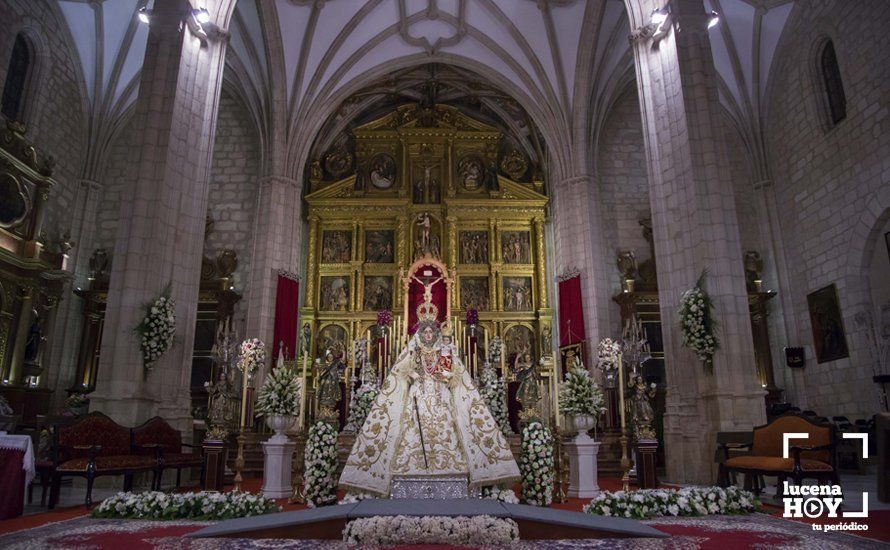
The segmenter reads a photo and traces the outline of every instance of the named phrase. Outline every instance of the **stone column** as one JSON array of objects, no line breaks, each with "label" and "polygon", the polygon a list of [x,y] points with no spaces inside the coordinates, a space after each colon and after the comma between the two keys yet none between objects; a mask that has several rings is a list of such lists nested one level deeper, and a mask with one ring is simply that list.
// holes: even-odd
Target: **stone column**
[{"label": "stone column", "polygon": [[8,379],[8,383],[12,385],[20,385],[23,381],[23,365],[28,335],[32,321],[33,299],[35,290],[29,287],[24,287],[21,289],[20,302],[20,311],[13,344]]},{"label": "stone column", "polygon": [[[188,3],[177,0],[155,0],[150,17],[150,31],[141,73],[139,94],[135,104],[133,123],[137,141],[129,152],[130,173],[125,178],[126,198],[122,200],[113,258],[97,388],[92,397],[93,404],[123,425],[133,425],[159,413],[181,429],[189,426],[189,388],[209,178],[226,46],[225,36],[197,37],[185,21]],[[177,341],[160,360],[145,380],[138,339],[133,330],[145,314],[144,304],[156,298],[169,282],[176,305]],[[216,25],[225,26],[234,6],[233,0],[208,0],[203,3]]]},{"label": "stone column", "polygon": [[[671,30],[657,44],[647,37],[633,40],[645,140],[656,256],[658,260],[658,283],[667,376],[667,399],[664,431],[668,479],[674,482],[711,482],[716,478],[713,457],[717,431],[748,429],[765,421],[764,393],[757,381],[738,224],[726,146],[723,140],[717,85],[707,28],[707,17],[702,0],[674,0],[671,4]],[[706,372],[700,360],[684,346],[677,313],[682,292],[692,287],[703,269],[710,270],[706,288],[714,300],[721,345],[714,358],[713,374]],[[646,25],[653,9],[663,7],[660,0],[627,0],[632,29]]]},{"label": "stone column", "polygon": [[[257,337],[271,346],[274,333],[275,305],[278,269],[298,273],[302,248],[301,237],[300,202],[301,182],[281,176],[266,176],[259,181],[254,220],[253,244],[246,299],[247,303],[247,322],[245,338]],[[273,343],[276,355],[278,343]],[[307,273],[307,279],[311,280],[312,275]]]},{"label": "stone column", "polygon": [[[93,250],[93,241],[97,211],[103,186],[97,182],[89,179],[82,179],[77,182],[78,193],[71,228],[71,237],[74,244],[73,253],[69,259],[68,270],[74,274],[74,283],[65,289],[65,295],[57,307],[58,313],[54,324],[56,336],[51,343],[48,367],[48,374],[52,381],[46,385],[54,389],[71,388],[78,384],[75,380],[81,336],[85,324],[81,300],[73,296],[70,288],[85,287],[89,273],[88,262]],[[53,397],[53,402],[60,406],[66,394],[57,390]]]},{"label": "stone column", "polygon": [[556,186],[552,207],[552,219],[555,233],[557,276],[571,269],[579,269],[582,279],[582,293],[588,357],[591,357],[596,344],[601,338],[618,336],[610,334],[609,316],[610,298],[605,269],[606,259],[601,222],[598,182],[595,177],[585,175],[565,179]]}]

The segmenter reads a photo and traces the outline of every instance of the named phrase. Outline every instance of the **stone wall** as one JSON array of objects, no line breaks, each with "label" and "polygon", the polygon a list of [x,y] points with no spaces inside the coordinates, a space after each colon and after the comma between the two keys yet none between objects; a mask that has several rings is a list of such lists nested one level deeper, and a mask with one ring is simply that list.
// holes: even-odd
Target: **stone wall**
[{"label": "stone wall", "polygon": [[44,232],[53,250],[61,233],[72,229],[71,212],[75,206],[77,186],[84,151],[82,106],[84,102],[78,81],[80,69],[73,49],[66,40],[67,33],[66,24],[46,0],[6,0],[0,3],[0,19],[3,23],[3,31],[0,35],[0,89],[5,82],[10,58],[17,34],[23,30],[36,51],[32,51],[30,71],[36,71],[26,91],[24,121],[27,126],[27,137],[34,142],[41,152],[54,156],[57,162],[54,176],[58,183],[51,193],[44,223]]},{"label": "stone wall", "polygon": [[[883,224],[890,201],[886,190],[890,180],[886,157],[890,140],[887,130],[887,99],[890,95],[890,36],[884,31],[890,23],[890,3],[874,0],[850,4],[817,0],[794,8],[772,69],[767,117],[767,144],[790,275],[789,287],[781,290],[792,293],[801,341],[790,343],[807,346],[807,358],[803,389],[808,407],[823,415],[871,416],[877,408],[877,395],[862,330],[855,321],[856,313],[870,309],[868,279],[863,275],[878,237],[876,227]],[[850,357],[817,364],[806,295],[830,284],[837,286]],[[847,106],[847,118],[829,129],[821,82],[817,77],[818,44],[828,36],[833,39],[844,84]]]},{"label": "stone wall", "polygon": [[253,233],[253,224],[260,160],[260,150],[259,137],[242,102],[224,90],[220,100],[209,194],[209,213],[214,220],[213,230],[206,237],[204,250],[205,256],[216,258],[218,253],[226,248],[236,250],[239,264],[234,277],[235,288],[245,292],[248,277]]}]

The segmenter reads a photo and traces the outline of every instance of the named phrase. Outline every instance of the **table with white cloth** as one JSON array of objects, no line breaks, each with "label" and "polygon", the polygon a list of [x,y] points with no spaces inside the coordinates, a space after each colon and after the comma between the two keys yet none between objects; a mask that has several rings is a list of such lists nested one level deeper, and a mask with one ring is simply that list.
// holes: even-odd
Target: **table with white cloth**
[{"label": "table with white cloth", "polygon": [[27,486],[32,482],[35,476],[35,459],[33,445],[30,436],[24,435],[10,435],[0,432],[0,519],[14,518],[22,515],[25,495]]}]

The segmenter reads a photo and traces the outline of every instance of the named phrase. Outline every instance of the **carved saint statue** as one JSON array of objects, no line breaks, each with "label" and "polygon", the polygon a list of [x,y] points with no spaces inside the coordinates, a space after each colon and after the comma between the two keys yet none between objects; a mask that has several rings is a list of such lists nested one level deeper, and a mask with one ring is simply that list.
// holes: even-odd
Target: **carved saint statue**
[{"label": "carved saint statue", "polygon": [[228,428],[234,426],[235,422],[235,397],[232,385],[224,371],[220,370],[217,381],[208,385],[208,407],[207,420],[210,427],[215,427]]},{"label": "carved saint statue", "polygon": [[328,349],[325,353],[324,362],[319,361],[319,380],[317,394],[318,403],[320,407],[335,409],[339,403],[342,397],[340,385],[341,375],[344,368],[342,361],[335,355],[334,350]]},{"label": "carved saint statue", "polygon": [[538,386],[538,379],[536,366],[530,354],[526,353],[517,355],[514,365],[514,372],[519,385],[516,396],[517,400],[522,404],[524,409],[533,409],[541,398]]}]

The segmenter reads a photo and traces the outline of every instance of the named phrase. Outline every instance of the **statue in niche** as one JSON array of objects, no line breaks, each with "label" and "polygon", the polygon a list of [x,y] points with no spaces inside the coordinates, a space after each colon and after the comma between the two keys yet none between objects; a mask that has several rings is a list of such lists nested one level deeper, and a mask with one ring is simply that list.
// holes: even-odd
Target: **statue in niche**
[{"label": "statue in niche", "polygon": [[552,328],[550,324],[545,324],[542,329],[542,354],[548,356],[552,355]]},{"label": "statue in niche", "polygon": [[415,223],[419,228],[414,242],[415,250],[415,259],[426,256],[430,256],[438,258],[440,254],[440,244],[439,237],[431,232],[432,221],[429,213],[425,212],[418,215]]},{"label": "statue in niche", "polygon": [[233,390],[233,386],[226,373],[223,369],[220,369],[217,379],[214,383],[205,383],[208,390],[208,412],[207,419],[209,427],[220,427],[226,429],[235,425],[235,408],[236,398]]},{"label": "statue in niche", "polygon": [[534,409],[541,397],[538,382],[537,369],[530,353],[517,354],[513,368],[516,379],[519,383],[516,395],[517,400],[520,402],[525,410]]},{"label": "statue in niche", "polygon": [[29,363],[33,364],[37,359],[41,346],[46,339],[43,334],[42,322],[39,314],[37,310],[33,308],[32,312],[33,320],[29,328],[25,349],[24,358],[25,363]]},{"label": "statue in niche", "polygon": [[310,324],[308,322],[303,325],[301,332],[300,338],[300,342],[301,350],[303,355],[307,355],[310,353],[311,345],[311,337],[312,333]]},{"label": "statue in niche", "polygon": [[339,403],[342,397],[340,382],[343,370],[345,370],[345,366],[339,357],[338,349],[326,349],[323,361],[317,359],[319,372],[317,396],[319,408],[335,409]]},{"label": "statue in niche", "polygon": [[433,177],[432,165],[425,165],[423,169],[423,177],[419,179],[414,183],[413,200],[414,204],[422,204],[426,203],[433,204],[437,204],[440,202],[439,183],[437,179]]}]

